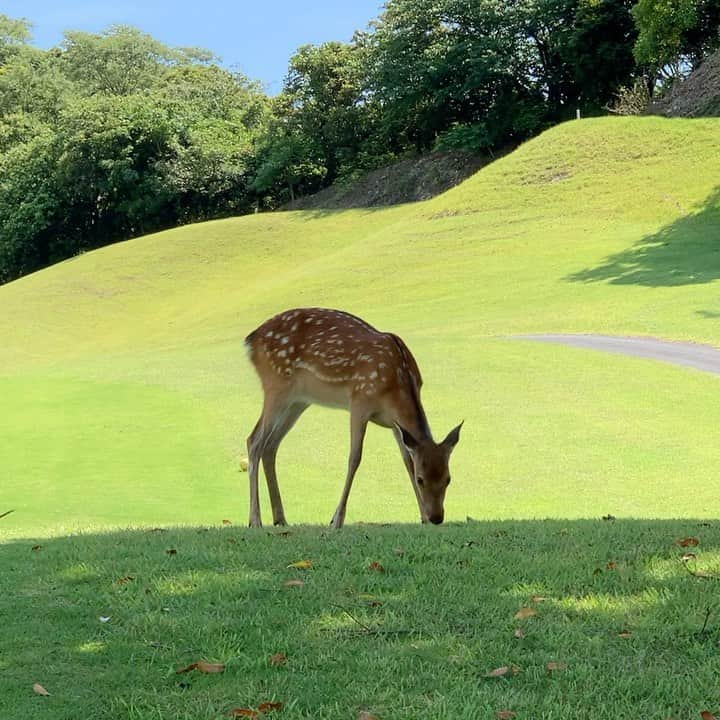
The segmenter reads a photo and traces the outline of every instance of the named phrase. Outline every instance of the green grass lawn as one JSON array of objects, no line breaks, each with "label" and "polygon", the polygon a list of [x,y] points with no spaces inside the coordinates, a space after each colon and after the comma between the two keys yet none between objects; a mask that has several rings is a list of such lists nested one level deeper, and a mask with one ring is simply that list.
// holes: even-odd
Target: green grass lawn
[{"label": "green grass lawn", "polygon": [[[717,580],[693,578],[683,567],[678,540],[692,535],[700,542],[688,567],[695,572],[720,573],[720,528],[696,521],[473,521],[443,527],[354,525],[340,532],[298,527],[288,532],[223,528],[158,531],[142,530],[11,541],[3,547],[0,605],[3,626],[0,662],[0,712],[12,720],[103,718],[221,719],[235,708],[256,708],[263,702],[284,702],[278,718],[355,719],[364,709],[379,718],[491,719],[504,709],[532,719],[699,718],[701,710],[720,711]],[[226,665],[223,674],[175,673],[199,660]],[[497,668],[516,666],[520,672],[493,679],[485,676]],[[287,567],[298,560],[312,560],[309,571]],[[530,607],[538,613],[525,619],[514,619],[519,610]],[[51,695],[44,698],[33,693],[33,683],[40,683]],[[270,657],[284,653],[286,664],[272,665]],[[286,587],[288,580],[303,580],[302,586]],[[548,670],[548,663],[561,663],[565,669]]]},{"label": "green grass lawn", "polygon": [[[232,708],[284,701],[283,717],[356,717],[364,708],[380,718],[488,717],[507,709],[529,718],[697,717],[701,710],[718,710],[715,580],[698,580],[682,569],[676,539],[689,534],[701,538],[698,565],[720,573],[717,528],[697,525],[720,516],[718,377],[700,372],[622,356],[514,340],[516,333],[577,332],[645,335],[720,344],[720,119],[605,118],[557,126],[433,201],[380,210],[264,214],[185,227],[86,254],[0,288],[0,513],[13,509],[0,523],[0,717],[15,720],[37,717],[221,718]],[[424,405],[439,437],[465,418],[446,506],[447,528],[355,526],[337,535],[324,530],[339,498],[350,439],[347,414],[313,407],[284,442],[277,467],[289,522],[321,525],[281,535],[235,529],[247,522],[247,477],[238,467],[261,404],[260,388],[242,346],[244,336],[270,315],[289,307],[316,305],[343,308],[404,337],[422,368]],[[391,434],[372,427],[348,508],[348,523],[416,523],[417,507]],[[315,561],[302,588],[283,589],[290,562],[308,557]],[[227,663],[223,675],[175,675],[175,670],[199,659]],[[546,597],[517,640],[512,615],[535,595]],[[523,668],[515,677],[485,679],[487,671],[510,663]],[[268,654],[287,652],[288,665],[269,668]],[[53,695],[34,696],[32,682],[41,682]],[[568,663],[567,671],[546,672],[550,661]],[[388,572],[367,570],[376,559]],[[709,606],[708,632],[699,634]]]}]

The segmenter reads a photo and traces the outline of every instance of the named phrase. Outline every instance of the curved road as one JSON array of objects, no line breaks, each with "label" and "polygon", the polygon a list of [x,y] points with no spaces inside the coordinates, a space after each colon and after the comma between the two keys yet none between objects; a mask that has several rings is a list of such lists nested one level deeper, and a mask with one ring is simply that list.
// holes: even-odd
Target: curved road
[{"label": "curved road", "polygon": [[607,336],[602,335],[546,334],[512,335],[513,339],[531,340],[540,342],[564,344],[570,346],[650,359],[673,364],[686,366],[710,373],[720,374],[720,349],[708,345],[683,342],[666,341],[642,337]]}]

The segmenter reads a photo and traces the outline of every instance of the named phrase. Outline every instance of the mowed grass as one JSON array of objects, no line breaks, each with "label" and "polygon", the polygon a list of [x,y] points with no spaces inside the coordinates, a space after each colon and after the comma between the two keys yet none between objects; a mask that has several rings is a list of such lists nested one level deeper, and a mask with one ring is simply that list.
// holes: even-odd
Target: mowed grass
[{"label": "mowed grass", "polygon": [[[597,521],[566,520],[471,522],[441,527],[356,525],[339,532],[309,528],[251,531],[230,527],[156,531],[91,532],[70,537],[11,541],[4,546],[1,601],[4,652],[0,656],[0,711],[8,720],[134,718],[221,719],[237,708],[257,709],[264,702],[283,702],[284,709],[266,717],[327,719],[358,718],[363,710],[378,718],[494,719],[501,710],[532,719],[700,718],[700,711],[720,711],[717,580],[695,578],[689,573],[720,573],[719,525],[692,521]],[[226,665],[223,674],[176,673],[199,660]],[[694,536],[700,546],[682,549],[677,541]],[[680,556],[689,549],[698,555],[684,567]],[[493,669],[511,668],[504,677],[486,677]],[[302,570],[287,566],[308,559],[313,568]],[[51,696],[34,695],[33,683],[40,683]],[[537,614],[517,620],[522,608],[531,608]],[[287,661],[273,666],[271,657],[281,652]]]},{"label": "mowed grass", "polygon": [[[0,288],[0,514],[0,564],[0,715],[4,718],[221,718],[235,708],[280,700],[284,718],[357,718],[362,710],[387,718],[491,718],[505,709],[527,718],[697,717],[702,710],[720,711],[717,671],[718,480],[720,408],[717,377],[660,363],[512,339],[512,334],[565,331],[647,335],[720,344],[719,120],[611,119],[581,121],[557,127],[433,201],[377,211],[277,213],[189,226],[89,253]],[[420,527],[412,492],[390,433],[371,427],[348,510],[348,527],[340,534],[326,530],[341,490],[349,441],[347,414],[312,408],[286,440],[279,457],[279,477],[289,521],[321,526],[292,528],[289,534],[239,529],[247,520],[247,478],[238,465],[261,404],[260,388],[243,350],[243,337],[269,316],[287,307],[315,305],[343,308],[404,337],[424,371],[424,403],[438,437],[465,418],[446,506],[447,527]],[[227,664],[225,674],[175,674],[175,670],[200,659]],[[679,538],[698,537],[697,559],[683,567]],[[515,676],[487,679],[485,673],[504,665],[522,668]],[[524,605],[539,613],[520,623],[512,617]],[[291,570],[290,562],[313,559],[311,571]],[[288,664],[273,668],[268,657],[285,652]],[[34,681],[48,688],[50,698],[33,694]],[[547,671],[547,662],[566,663],[565,670]],[[293,577],[305,580],[302,587],[283,587]]]},{"label": "mowed grass", "polygon": [[[514,333],[556,331],[640,334],[718,343],[720,248],[717,180],[720,175],[719,120],[608,119],[569,123],[553,129],[434,201],[375,211],[276,213],[189,226],[92,252],[0,288],[0,386],[3,398],[0,445],[5,470],[0,497],[5,507],[19,510],[3,522],[2,533],[16,535],[32,528],[82,527],[89,523],[112,525],[236,521],[247,516],[247,477],[237,471],[246,438],[260,411],[261,393],[241,340],[269,315],[289,307],[317,305],[344,308],[403,336],[415,354],[425,377],[424,401],[437,436],[466,419],[453,465],[454,482],[448,498],[448,517],[595,517],[604,512],[653,517],[716,515],[720,507],[716,469],[719,452],[710,432],[718,421],[717,378],[700,373],[569,348],[548,348],[508,339]],[[279,471],[289,517],[295,522],[328,522],[337,500],[346,465],[348,422],[346,414],[313,409],[305,415],[280,452]],[[412,521],[418,514],[393,441],[387,432],[373,431],[350,504],[350,520]]]}]

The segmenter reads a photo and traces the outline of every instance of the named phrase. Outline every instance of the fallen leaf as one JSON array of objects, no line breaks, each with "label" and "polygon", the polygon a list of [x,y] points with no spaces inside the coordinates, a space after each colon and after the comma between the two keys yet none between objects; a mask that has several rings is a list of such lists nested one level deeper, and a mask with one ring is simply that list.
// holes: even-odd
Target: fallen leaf
[{"label": "fallen leaf", "polygon": [[208,663],[204,661],[198,661],[176,671],[176,674],[180,674],[192,671],[193,670],[197,670],[202,673],[211,674],[223,673],[225,670],[225,665],[218,663]]},{"label": "fallen leaf", "polygon": [[632,633],[629,631],[624,631],[619,633],[618,632],[618,637],[625,639],[632,637]]},{"label": "fallen leaf", "polygon": [[510,720],[513,718],[517,717],[517,713],[509,710],[500,711],[496,712],[496,717],[500,720]]},{"label": "fallen leaf", "polygon": [[531,599],[531,602],[536,603],[542,602],[546,600],[546,597],[538,595],[534,595]]},{"label": "fallen leaf", "polygon": [[526,619],[537,615],[539,613],[536,609],[528,607],[523,607],[515,614],[514,618],[520,620]]},{"label": "fallen leaf", "polygon": [[682,555],[681,559],[685,562],[696,559],[696,554],[691,552],[689,552]]},{"label": "fallen leaf", "polygon": [[358,720],[379,720],[376,716],[366,711],[361,711]]},{"label": "fallen leaf", "polygon": [[258,711],[247,708],[235,708],[228,713],[232,717],[248,717],[255,718],[259,717],[260,713]]},{"label": "fallen leaf", "polygon": [[166,550],[166,552],[167,554],[172,556],[177,554],[177,550],[173,548]]},{"label": "fallen leaf", "polygon": [[243,457],[245,458],[241,458],[239,463],[241,471],[245,472],[246,471],[248,470],[248,466],[249,462],[248,458]]},{"label": "fallen leaf", "polygon": [[369,566],[368,568],[369,570],[378,572],[383,573],[385,572],[385,569],[382,564],[377,561],[373,561]]},{"label": "fallen leaf", "polygon": [[282,665],[286,664],[287,660],[287,655],[283,652],[279,652],[270,656],[270,662],[272,666]]},{"label": "fallen leaf", "polygon": [[33,686],[33,691],[37,694],[43,696],[49,696],[50,694],[43,686],[36,682]]},{"label": "fallen leaf", "polygon": [[228,519],[223,519],[222,522],[223,525],[232,525],[232,521]]},{"label": "fallen leaf", "polygon": [[611,570],[615,570],[617,568],[617,564],[615,561],[611,561],[607,563],[607,569]]},{"label": "fallen leaf", "polygon": [[702,720],[718,720],[714,714],[708,711],[702,711],[701,714]]},{"label": "fallen leaf", "polygon": [[564,670],[568,667],[566,663],[560,662],[556,662],[552,661],[547,663],[547,670],[551,672],[554,671]]},{"label": "fallen leaf", "polygon": [[42,550],[42,545],[38,545],[31,546],[31,550],[34,551],[39,551],[41,548]]},{"label": "fallen leaf", "polygon": [[396,556],[401,557],[403,557],[405,553],[405,549],[401,546],[397,546],[399,547],[394,548],[393,552]]},{"label": "fallen leaf", "polygon": [[508,674],[516,675],[521,672],[521,668],[515,664],[510,666],[503,666],[486,673],[486,677],[492,678],[499,677],[503,677]]},{"label": "fallen leaf", "polygon": [[699,539],[692,537],[687,537],[677,541],[677,544],[682,547],[697,547],[700,543]]},{"label": "fallen leaf", "polygon": [[288,568],[307,569],[311,569],[313,566],[313,562],[309,559],[302,560],[296,561],[292,563],[287,566]]},{"label": "fallen leaf", "polygon": [[297,579],[293,579],[289,580],[284,583],[284,587],[301,587],[305,584],[303,580]]},{"label": "fallen leaf", "polygon": [[135,580],[136,579],[132,576],[127,576],[123,577],[116,580],[116,584],[121,586],[129,583]]},{"label": "fallen leaf", "polygon": [[616,517],[611,514],[607,514],[609,515],[602,516],[602,520],[607,521],[612,521],[616,520]]},{"label": "fallen leaf", "polygon": [[258,707],[258,711],[261,713],[268,713],[273,711],[282,709],[283,705],[283,702],[262,702]]},{"label": "fallen leaf", "polygon": [[102,623],[106,623],[110,621],[111,620],[111,616],[101,616],[100,615],[99,620]]},{"label": "fallen leaf", "polygon": [[524,631],[520,628],[516,628],[514,632],[514,637],[520,639],[525,637],[525,635]]}]

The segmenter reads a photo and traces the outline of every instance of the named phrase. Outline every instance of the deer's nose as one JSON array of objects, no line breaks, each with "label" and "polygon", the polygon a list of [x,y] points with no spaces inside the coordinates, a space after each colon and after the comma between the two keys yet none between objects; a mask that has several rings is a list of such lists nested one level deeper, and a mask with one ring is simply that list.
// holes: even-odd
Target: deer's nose
[{"label": "deer's nose", "polygon": [[440,512],[440,514],[431,515],[429,518],[430,522],[437,525],[438,524],[442,524],[444,518],[444,514]]}]

